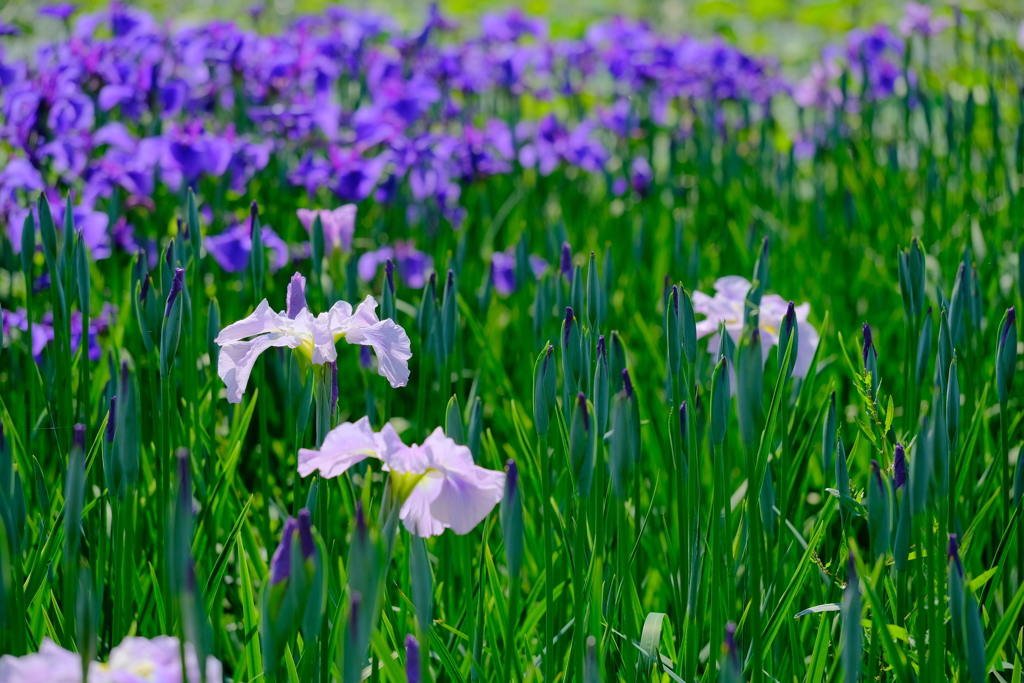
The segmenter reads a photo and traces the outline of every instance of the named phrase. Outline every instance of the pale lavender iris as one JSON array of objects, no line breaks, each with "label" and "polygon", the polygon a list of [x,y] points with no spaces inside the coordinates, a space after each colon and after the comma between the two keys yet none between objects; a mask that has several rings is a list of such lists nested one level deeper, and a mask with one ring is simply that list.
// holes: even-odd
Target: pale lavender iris
[{"label": "pale lavender iris", "polygon": [[[215,340],[222,348],[218,363],[218,373],[227,388],[227,398],[230,403],[240,402],[256,360],[266,350],[273,347],[288,347],[300,352],[314,365],[335,362],[337,358],[336,342],[344,337],[348,343],[371,346],[378,359],[378,374],[387,378],[392,387],[406,386],[409,378],[408,362],[412,355],[410,342],[405,330],[390,319],[379,320],[375,311],[377,304],[370,295],[354,310],[349,302],[339,301],[330,310],[315,317],[304,306],[292,319],[286,313],[276,313],[264,299],[251,315],[224,328]],[[293,291],[289,297],[294,302],[295,296]]]},{"label": "pale lavender iris", "polygon": [[910,0],[904,7],[904,14],[899,23],[899,30],[906,36],[917,34],[927,37],[935,36],[945,30],[952,22],[946,17],[933,17],[933,8]]},{"label": "pale lavender iris", "polygon": [[391,480],[391,489],[395,504],[400,505],[399,517],[408,531],[422,537],[439,536],[447,527],[460,535],[468,533],[487,516],[503,496],[505,473],[476,466],[468,447],[458,445],[438,428],[420,445],[405,446],[389,422],[379,433],[374,432],[367,417],[363,417],[357,423],[343,423],[328,434],[320,450],[299,449],[298,472],[304,477],[318,470],[326,479],[338,476],[354,465],[368,458],[380,459]]},{"label": "pale lavender iris", "polygon": [[[712,334],[708,342],[708,352],[716,356],[721,342],[718,332],[720,325],[724,324],[729,336],[738,344],[744,325],[744,307],[751,283],[741,276],[728,276],[718,279],[714,285],[715,293],[713,297],[699,291],[693,292],[692,300],[695,312],[705,315],[705,319],[695,323],[698,339]],[[759,327],[761,334],[763,360],[767,360],[773,346],[777,345],[782,323],[790,304],[778,294],[767,294],[762,297],[759,309]],[[807,321],[811,306],[806,302],[795,307],[798,331],[798,346],[793,375],[797,377],[806,377],[813,356],[819,342],[819,332]]]},{"label": "pale lavender iris", "polygon": [[[141,683],[146,682],[201,681],[199,661],[193,644],[186,641],[184,649],[185,677],[182,670],[182,647],[177,637],[159,636],[155,638],[128,637],[111,650],[106,663],[91,662],[88,669],[88,682],[93,683]],[[82,655],[68,651],[45,638],[38,653],[17,657],[6,655],[0,658],[0,681],[7,683],[82,683]],[[208,656],[205,665],[205,680],[209,683],[221,683],[223,679],[222,665],[216,658]]]},{"label": "pale lavender iris", "polygon": [[319,210],[297,209],[297,217],[312,237],[312,229],[315,219],[319,215],[323,229],[324,245],[327,251],[340,250],[346,254],[351,250],[357,212],[356,204],[346,204],[333,210]]}]

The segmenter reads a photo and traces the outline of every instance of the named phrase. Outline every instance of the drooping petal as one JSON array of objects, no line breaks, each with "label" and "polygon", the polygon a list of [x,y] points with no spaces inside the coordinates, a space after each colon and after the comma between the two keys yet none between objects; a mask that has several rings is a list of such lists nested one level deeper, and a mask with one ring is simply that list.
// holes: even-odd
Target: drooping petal
[{"label": "drooping petal", "polygon": [[432,504],[442,490],[444,481],[443,475],[436,471],[431,471],[423,476],[408,496],[403,504],[399,514],[399,518],[409,532],[424,538],[439,535],[444,531],[445,527],[443,523],[434,517],[431,511]]},{"label": "drooping petal", "polygon": [[260,354],[268,348],[275,347],[283,347],[296,348],[302,345],[302,339],[273,332],[250,341],[236,341],[223,345],[219,355],[218,374],[226,384],[228,403],[239,403],[244,392],[253,367]]},{"label": "drooping petal", "polygon": [[352,329],[346,336],[346,340],[352,344],[371,345],[378,359],[378,374],[387,378],[393,388],[405,386],[408,382],[410,375],[408,363],[412,356],[410,339],[404,329],[391,320],[387,319],[369,327]]},{"label": "drooping petal", "polygon": [[257,335],[278,330],[278,314],[271,309],[265,298],[257,307],[255,311],[247,317],[229,325],[221,330],[215,340],[217,344],[223,345]]},{"label": "drooping petal", "polygon": [[303,478],[318,470],[324,478],[332,478],[338,476],[354,465],[369,457],[380,458],[382,436],[373,432],[368,418],[364,417],[354,423],[345,422],[329,432],[325,438],[320,450],[300,449],[298,455],[298,472]]}]

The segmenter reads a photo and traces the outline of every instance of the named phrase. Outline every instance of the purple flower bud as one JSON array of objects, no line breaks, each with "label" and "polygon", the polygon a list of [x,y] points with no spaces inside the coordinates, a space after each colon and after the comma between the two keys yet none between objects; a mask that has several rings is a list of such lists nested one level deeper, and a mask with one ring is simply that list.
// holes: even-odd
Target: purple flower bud
[{"label": "purple flower bud", "polygon": [[791,333],[796,323],[796,318],[794,302],[790,300],[784,319],[785,328],[787,332]]},{"label": "purple flower bud", "polygon": [[957,569],[961,576],[963,576],[964,571],[959,554],[959,543],[956,533],[949,534],[947,549],[947,557],[949,561],[954,562]]},{"label": "purple flower bud", "polygon": [[259,211],[257,202],[255,200],[251,202],[250,213],[251,218],[250,223],[250,237],[252,237],[252,234],[258,221]]},{"label": "purple flower bud", "polygon": [[871,469],[873,478],[880,491],[884,492],[884,484],[882,479],[879,465],[876,459],[871,459]]},{"label": "purple flower bud", "polygon": [[408,634],[405,641],[406,653],[406,674],[408,683],[421,683],[420,653],[418,641],[414,635]]},{"label": "purple flower bud", "polygon": [[355,518],[356,537],[364,541],[367,539],[368,533],[368,529],[361,499],[356,501]]},{"label": "purple flower bud", "polygon": [[143,277],[142,284],[140,291],[139,300],[145,302],[149,292],[150,286],[150,277],[148,273]]},{"label": "purple flower bud", "polygon": [[73,428],[73,436],[72,449],[80,449],[84,450],[85,445],[86,427],[82,424],[75,424]]},{"label": "purple flower bud", "polygon": [[1008,307],[1006,317],[1006,322],[1001,332],[999,345],[1001,349],[1005,346],[1008,332],[1015,324],[1016,316],[1015,311],[1015,307]]},{"label": "purple flower bud", "polygon": [[760,331],[759,327],[753,327],[751,334],[751,343],[756,346],[760,341]]},{"label": "purple flower bud", "polygon": [[678,286],[673,284],[671,288],[671,300],[675,314],[678,320],[679,310],[679,295]]},{"label": "purple flower bud", "polygon": [[600,362],[606,362],[606,354],[605,335],[599,335],[596,349],[597,359]]},{"label": "purple flower bud", "polygon": [[561,249],[560,270],[562,275],[570,279],[571,280],[573,269],[571,248],[568,242],[563,242]]},{"label": "purple flower bud", "polygon": [[294,534],[298,529],[298,521],[289,516],[285,523],[280,542],[271,559],[270,567],[271,571],[270,583],[275,586],[291,576],[291,546]]},{"label": "purple flower bud", "polygon": [[106,430],[106,440],[108,444],[113,442],[115,434],[116,416],[116,395],[111,397]]},{"label": "purple flower bud", "polygon": [[182,447],[177,449],[175,453],[175,457],[177,461],[177,470],[179,490],[179,495],[183,501],[188,501],[191,505],[191,486],[190,479],[191,475],[190,460],[190,454],[187,448]]},{"label": "purple flower bud", "polygon": [[176,268],[169,293],[165,310],[165,318],[169,316],[173,305],[176,299],[183,289],[184,270],[181,268]]},{"label": "purple flower bud", "polygon": [[679,411],[680,413],[680,433],[684,444],[685,444],[687,433],[687,401],[685,400],[681,402]]},{"label": "purple flower bud", "polygon": [[304,293],[307,278],[296,272],[292,277],[287,288],[286,316],[290,319],[295,319],[301,310],[308,307],[306,301]]},{"label": "purple flower bud", "polygon": [[174,244],[172,241],[168,246],[165,252],[165,260],[168,268],[174,268]]},{"label": "purple flower bud", "polygon": [[364,370],[369,370],[372,366],[372,360],[371,347],[366,345],[360,345],[359,357],[360,367]]},{"label": "purple flower bud", "polygon": [[862,357],[865,366],[867,365],[870,352],[874,350],[872,334],[869,324],[865,322],[862,327],[863,341]]},{"label": "purple flower bud", "polygon": [[583,392],[579,392],[577,397],[584,424],[584,428],[588,433],[590,430],[590,421],[587,406],[586,396]]},{"label": "purple flower bud", "polygon": [[129,369],[127,361],[122,361],[121,371],[120,376],[120,383],[122,394],[127,390],[129,379]]},{"label": "purple flower bud", "polygon": [[663,287],[663,291],[662,295],[663,297],[663,301],[667,300],[669,296],[669,291],[672,285],[670,273],[664,276]]},{"label": "purple flower bud", "polygon": [[511,500],[516,494],[518,486],[518,468],[515,460],[510,458],[506,463],[506,476],[505,497]]},{"label": "purple flower bud", "polygon": [[723,646],[723,648],[728,656],[736,662],[738,661],[738,651],[735,639],[735,635],[737,628],[735,623],[729,621],[725,628],[725,636]]},{"label": "purple flower bud", "polygon": [[385,266],[386,284],[393,296],[395,292],[394,275],[395,267],[393,261],[389,258],[386,262]]},{"label": "purple flower bud", "polygon": [[630,375],[627,369],[623,369],[622,373],[623,381],[623,389],[625,393],[627,399],[633,400],[634,391]]},{"label": "purple flower bud", "polygon": [[310,513],[308,509],[304,508],[299,511],[298,525],[302,554],[305,560],[311,558],[315,551],[315,545],[311,530],[311,524]]},{"label": "purple flower bud", "polygon": [[905,485],[907,477],[907,471],[905,450],[901,443],[897,443],[894,453],[894,488],[897,489]]},{"label": "purple flower bud", "polygon": [[564,332],[563,345],[567,347],[569,342],[570,333],[574,319],[573,309],[567,306],[566,309]]}]

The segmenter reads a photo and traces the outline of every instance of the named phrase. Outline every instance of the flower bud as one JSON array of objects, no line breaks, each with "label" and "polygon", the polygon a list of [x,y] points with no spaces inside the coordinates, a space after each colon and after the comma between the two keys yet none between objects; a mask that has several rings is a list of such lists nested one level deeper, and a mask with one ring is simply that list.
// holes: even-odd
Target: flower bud
[{"label": "flower bud", "polygon": [[851,553],[848,562],[848,572],[847,581],[840,610],[840,614],[842,622],[842,649],[840,657],[844,676],[843,680],[847,682],[861,681],[861,665],[863,642],[863,628],[861,622],[861,601],[859,581],[856,570],[854,557]]},{"label": "flower bud", "polygon": [[901,443],[897,443],[894,450],[894,477],[893,481],[894,487],[897,490],[905,485],[907,479],[906,458],[905,449]]},{"label": "flower bud", "polygon": [[183,297],[179,296],[183,288],[184,276],[184,269],[176,268],[167,301],[161,336],[160,361],[161,375],[168,376],[173,366],[181,334]]},{"label": "flower bud", "polygon": [[482,407],[482,399],[478,396],[474,396],[471,406],[467,432],[467,444],[474,458],[474,462],[478,463],[481,455],[481,439],[483,422]]},{"label": "flower bud", "polygon": [[596,430],[596,438],[602,439],[608,423],[609,399],[609,370],[604,335],[600,335],[597,344],[597,354],[593,386],[593,391],[595,411],[595,416],[597,423]]},{"label": "flower bud", "polygon": [[742,667],[739,650],[736,643],[735,636],[737,628],[735,623],[730,622],[726,625],[724,640],[721,647],[722,656],[721,667],[721,674],[719,678],[720,683],[742,683]]},{"label": "flower bud", "polygon": [[417,638],[411,634],[407,634],[405,643],[406,651],[406,675],[408,683],[420,683],[422,679],[421,676],[421,663],[419,646]]},{"label": "flower bud", "polygon": [[506,463],[506,474],[504,492],[500,506],[500,521],[504,542],[510,582],[518,582],[523,549],[523,514],[519,480],[519,474],[517,466],[513,459],[509,459]]},{"label": "flower bud", "polygon": [[550,425],[550,412],[555,400],[554,391],[548,392],[555,384],[555,372],[553,355],[554,347],[549,344],[546,349],[539,354],[535,363],[533,413],[535,430],[539,436],[545,436],[548,432]]},{"label": "flower bud", "polygon": [[457,396],[453,394],[447,406],[446,413],[446,421],[445,434],[459,445],[465,445],[465,435],[462,415]]},{"label": "flower bud", "polygon": [[593,473],[593,431],[585,395],[581,391],[577,396],[573,411],[569,435],[569,443],[570,457],[578,495],[582,497],[587,497],[590,491]]},{"label": "flower bud", "polygon": [[562,276],[571,280],[573,273],[572,253],[570,244],[566,241],[561,245],[560,260],[560,271]]},{"label": "flower bud", "polygon": [[830,397],[823,425],[822,436],[822,463],[823,473],[827,474],[833,470],[833,462],[835,453],[837,432],[836,419],[836,398],[835,391],[832,391]]},{"label": "flower bud", "polygon": [[865,322],[862,327],[863,339],[862,357],[864,369],[870,374],[871,380],[871,398],[877,401],[877,393],[879,382],[877,360],[877,352],[874,345],[872,332],[870,326]]},{"label": "flower bud", "polygon": [[595,252],[591,251],[588,266],[586,282],[586,305],[585,309],[588,328],[592,330],[600,330],[602,321],[601,304],[600,277],[597,271]]},{"label": "flower bud", "polygon": [[717,446],[724,445],[731,403],[730,384],[727,362],[723,356],[719,361],[714,370],[712,385],[711,418],[710,440],[712,445]]},{"label": "flower bud", "polygon": [[998,398],[1001,406],[1005,408],[1011,391],[1016,367],[1017,349],[1017,332],[1015,323],[1016,317],[1014,307],[1009,307],[1006,312],[1001,323],[997,350],[996,367],[996,379]]},{"label": "flower bud", "polygon": [[875,557],[883,556],[888,552],[891,528],[889,502],[889,497],[880,470],[877,460],[871,460],[871,472],[867,495],[867,509],[870,535],[873,553]]},{"label": "flower bud", "polygon": [[760,436],[761,423],[763,419],[763,384],[762,355],[759,329],[755,327],[743,335],[739,356],[740,360],[737,370],[737,414],[741,439],[745,447],[750,448],[755,447]]},{"label": "flower bud", "polygon": [[262,299],[264,273],[265,269],[265,258],[261,227],[257,202],[253,200],[250,211],[250,226],[251,248],[249,256],[249,267],[255,300]]},{"label": "flower bud", "polygon": [[696,363],[697,351],[697,338],[695,318],[692,301],[689,294],[684,290],[682,290],[680,300],[679,316],[680,334],[684,356],[688,364],[692,366]]},{"label": "flower bud", "polygon": [[[790,300],[779,331],[779,338],[777,352],[778,371],[784,375],[787,381],[792,375],[798,354],[799,340],[799,331],[797,323],[794,302]],[[787,365],[783,368],[783,362],[788,353],[789,360]]]}]

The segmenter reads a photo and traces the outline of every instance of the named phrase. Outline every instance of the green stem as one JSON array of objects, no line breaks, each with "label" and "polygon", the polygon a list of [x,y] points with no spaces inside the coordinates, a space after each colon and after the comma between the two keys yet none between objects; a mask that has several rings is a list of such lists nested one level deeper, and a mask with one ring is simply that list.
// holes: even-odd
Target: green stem
[{"label": "green stem", "polygon": [[546,434],[538,434],[538,449],[540,453],[542,490],[542,523],[543,527],[545,582],[544,650],[542,665],[545,683],[554,681],[554,593],[553,560],[554,548],[553,537],[554,531],[550,516],[550,510],[552,494],[551,487],[551,459]]}]

